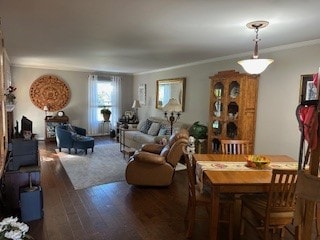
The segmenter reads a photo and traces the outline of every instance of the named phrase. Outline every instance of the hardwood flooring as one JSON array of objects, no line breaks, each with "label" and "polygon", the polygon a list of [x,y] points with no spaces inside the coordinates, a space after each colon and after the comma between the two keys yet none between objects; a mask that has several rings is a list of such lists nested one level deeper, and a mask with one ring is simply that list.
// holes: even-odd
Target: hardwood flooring
[{"label": "hardwood flooring", "polygon": [[[43,190],[44,206],[44,215],[43,219],[26,223],[31,227],[29,233],[37,240],[105,240],[120,240],[124,239],[135,240],[176,240],[185,239],[186,224],[184,220],[187,203],[187,171],[179,171],[175,173],[173,184],[169,187],[159,188],[134,187],[129,185],[124,181],[101,185],[81,190],[74,190],[70,181],[55,152],[56,145],[52,143],[46,144],[40,140],[39,145],[40,156],[45,156],[41,163],[41,185]],[[208,219],[197,221],[192,239],[203,240],[209,239]],[[115,141],[106,137],[96,138],[96,144],[107,144]],[[202,211],[200,215],[206,216],[206,212]],[[222,234],[221,239],[226,239]],[[289,240],[294,238],[285,238]]]}]

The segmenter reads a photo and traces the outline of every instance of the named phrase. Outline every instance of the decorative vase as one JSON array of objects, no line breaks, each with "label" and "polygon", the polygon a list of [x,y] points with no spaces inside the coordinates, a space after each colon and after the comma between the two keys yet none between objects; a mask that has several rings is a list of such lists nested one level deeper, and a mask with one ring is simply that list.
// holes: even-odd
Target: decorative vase
[{"label": "decorative vase", "polygon": [[14,94],[13,93],[9,93],[7,94],[6,95],[6,103],[10,105],[13,105],[15,101],[16,98]]}]

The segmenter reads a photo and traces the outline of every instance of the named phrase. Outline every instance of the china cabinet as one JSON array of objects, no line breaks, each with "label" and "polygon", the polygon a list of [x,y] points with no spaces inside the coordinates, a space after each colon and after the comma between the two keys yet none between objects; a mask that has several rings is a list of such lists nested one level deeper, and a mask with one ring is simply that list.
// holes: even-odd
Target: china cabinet
[{"label": "china cabinet", "polygon": [[254,147],[257,103],[258,85],[258,77],[253,75],[243,74],[232,70],[228,71],[219,72],[215,75],[210,77],[210,103],[209,110],[208,133],[208,146],[207,148],[209,153],[221,153],[221,148],[220,143],[221,139],[240,139],[249,140],[250,144],[249,148],[249,152],[253,153]]}]

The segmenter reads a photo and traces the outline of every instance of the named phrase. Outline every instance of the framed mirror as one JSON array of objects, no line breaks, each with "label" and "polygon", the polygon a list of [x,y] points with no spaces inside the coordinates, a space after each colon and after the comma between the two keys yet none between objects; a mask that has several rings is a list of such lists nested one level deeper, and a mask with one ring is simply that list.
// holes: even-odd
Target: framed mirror
[{"label": "framed mirror", "polygon": [[186,78],[174,78],[176,79],[171,79],[157,80],[156,85],[156,107],[157,109],[161,109],[168,103],[171,98],[174,98],[178,100],[178,101],[182,106],[182,111],[184,111],[185,93]]}]

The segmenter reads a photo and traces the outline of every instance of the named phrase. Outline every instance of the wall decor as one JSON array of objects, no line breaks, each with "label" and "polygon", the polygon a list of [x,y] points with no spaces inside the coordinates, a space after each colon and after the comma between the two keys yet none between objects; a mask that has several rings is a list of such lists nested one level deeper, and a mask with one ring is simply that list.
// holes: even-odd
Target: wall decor
[{"label": "wall decor", "polygon": [[156,85],[156,108],[161,110],[169,101],[171,98],[175,98],[182,107],[182,111],[184,111],[185,94],[186,84],[186,78],[173,78],[175,79],[171,79],[157,80]]},{"label": "wall decor", "polygon": [[65,107],[68,103],[70,99],[70,95],[71,95],[69,87],[64,81],[53,75],[44,75],[35,80],[32,84],[29,91],[29,95],[33,104],[42,110],[46,105],[51,113],[52,112],[60,110]]},{"label": "wall decor", "polygon": [[314,83],[314,75],[312,74],[308,74],[306,75],[301,75],[300,90],[300,103],[306,105],[313,105],[317,103],[318,97],[318,93],[316,85]]},{"label": "wall decor", "polygon": [[146,103],[146,84],[139,84],[138,92],[138,96],[140,104],[141,104],[145,105]]}]

